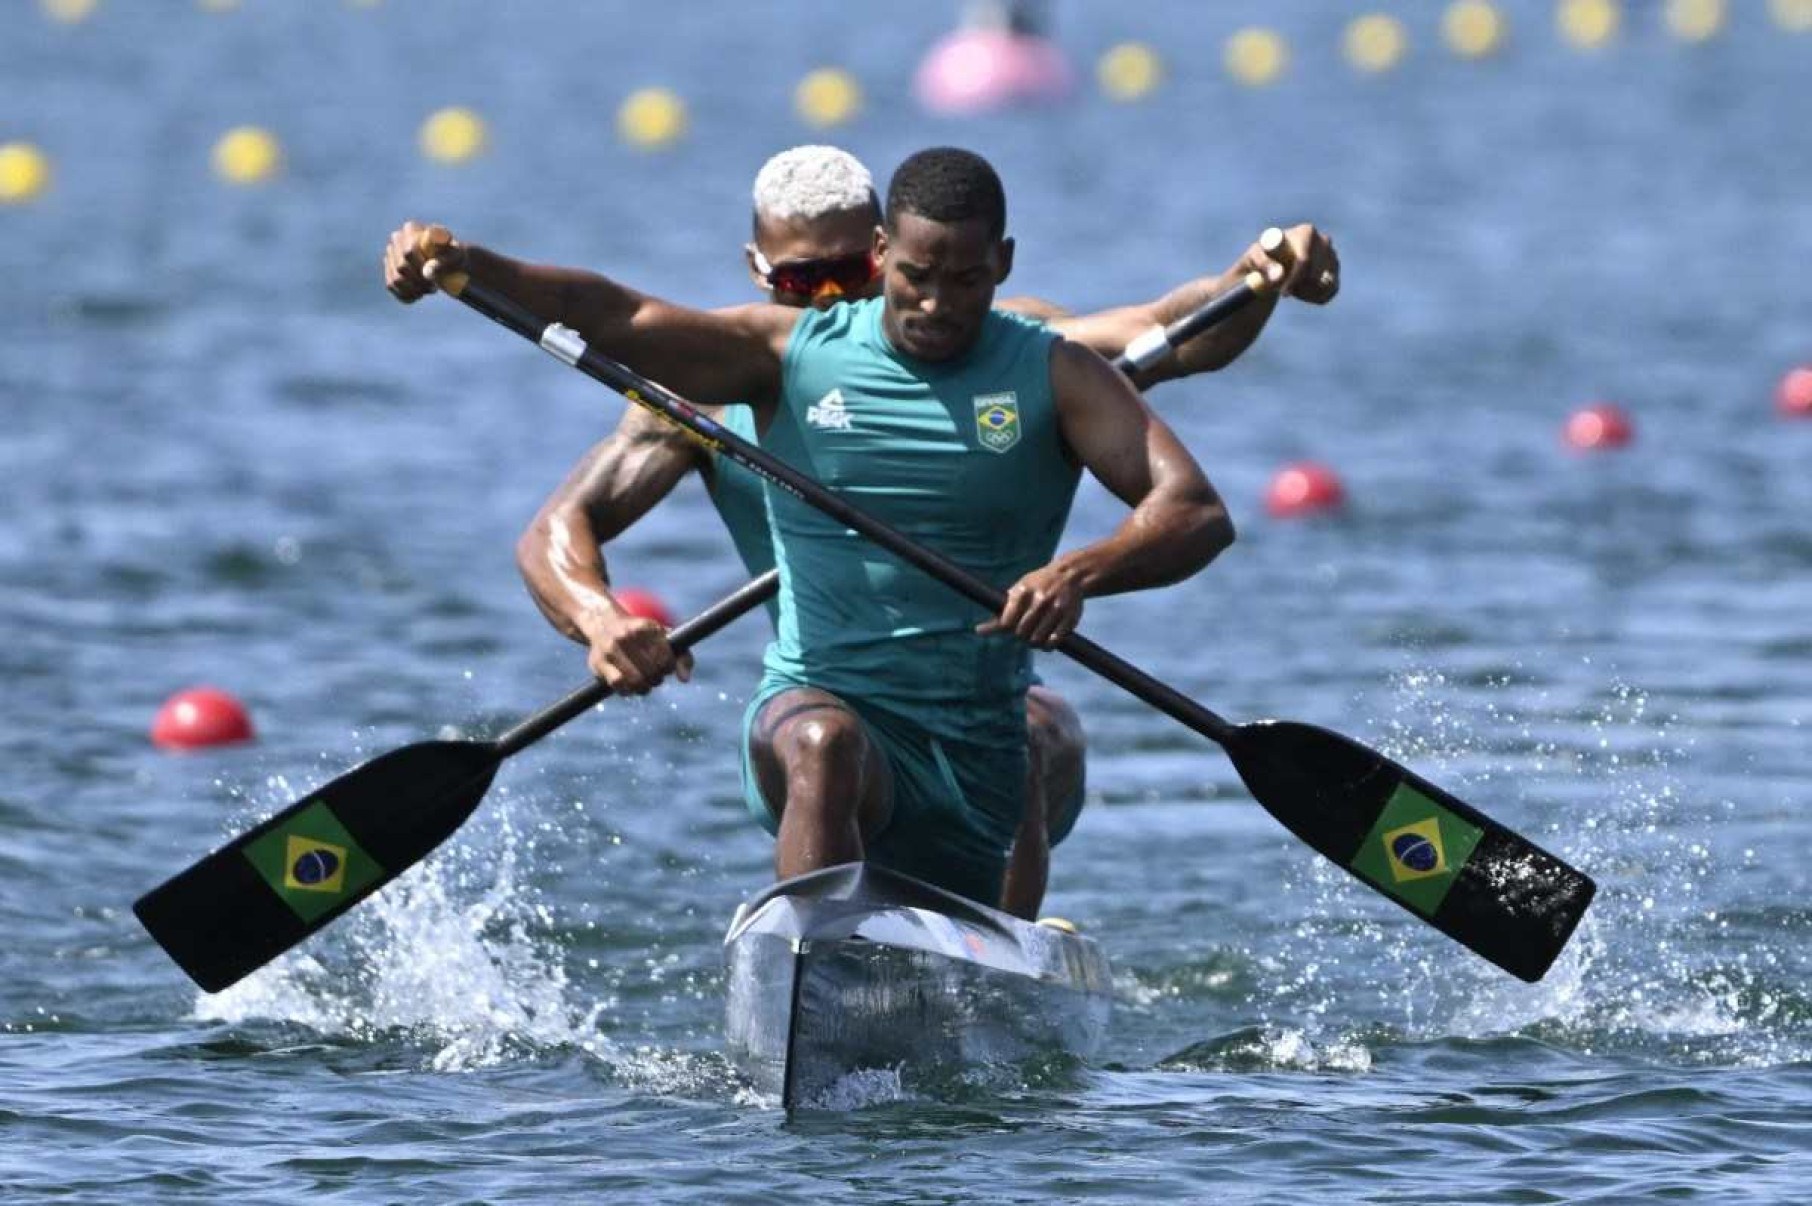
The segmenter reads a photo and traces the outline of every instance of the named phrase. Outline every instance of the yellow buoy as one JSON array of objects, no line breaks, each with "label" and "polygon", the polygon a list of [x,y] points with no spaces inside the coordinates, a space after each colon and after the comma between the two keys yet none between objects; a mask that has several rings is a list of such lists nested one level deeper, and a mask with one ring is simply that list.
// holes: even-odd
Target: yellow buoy
[{"label": "yellow buoy", "polygon": [[48,188],[51,178],[51,169],[47,157],[34,145],[21,142],[0,144],[0,203],[17,204],[34,200]]},{"label": "yellow buoy", "polygon": [[207,11],[218,12],[225,12],[239,8],[239,0],[197,0],[198,6]]},{"label": "yellow buoy", "polygon": [[282,168],[282,151],[276,138],[264,129],[253,126],[240,126],[231,130],[216,143],[212,156],[214,170],[222,179],[235,184],[253,184],[265,182]]},{"label": "yellow buoy", "polygon": [[1238,82],[1251,86],[1260,86],[1272,83],[1288,65],[1288,47],[1282,38],[1272,30],[1256,27],[1248,27],[1238,31],[1227,41],[1224,57],[1226,69]]},{"label": "yellow buoy", "polygon": [[811,125],[822,127],[840,125],[852,119],[860,110],[863,101],[860,87],[849,73],[837,68],[822,68],[809,72],[795,88],[794,103],[798,115]]},{"label": "yellow buoy", "polygon": [[1812,0],[1770,0],[1769,7],[1773,19],[1778,26],[1790,32],[1803,32],[1812,31]]},{"label": "yellow buoy", "polygon": [[1484,58],[1500,50],[1506,33],[1505,21],[1495,6],[1487,0],[1453,0],[1443,15],[1443,36],[1450,49],[1458,56],[1470,59]]},{"label": "yellow buoy", "polygon": [[685,133],[687,122],[685,106],[675,93],[666,88],[650,87],[633,92],[623,103],[617,115],[618,132],[625,140],[638,147],[653,148],[669,145]]},{"label": "yellow buoy", "polygon": [[487,146],[487,129],[482,119],[472,110],[461,107],[450,107],[437,110],[422,125],[418,138],[422,153],[430,159],[447,164],[463,163],[482,153]]},{"label": "yellow buoy", "polygon": [[1562,0],[1556,15],[1560,35],[1569,43],[1579,49],[1595,49],[1603,46],[1616,36],[1621,22],[1621,11],[1615,0]]},{"label": "yellow buoy", "polygon": [[1400,63],[1408,49],[1408,38],[1403,25],[1394,17],[1383,14],[1369,14],[1354,19],[1346,28],[1343,43],[1345,57],[1354,68],[1369,73],[1381,73],[1392,69]]},{"label": "yellow buoy", "polygon": [[1670,33],[1681,40],[1695,43],[1708,41],[1721,32],[1725,24],[1726,12],[1723,0],[1668,0],[1664,13],[1665,22]]},{"label": "yellow buoy", "polygon": [[96,0],[40,0],[40,6],[45,15],[52,20],[66,24],[76,24],[90,16],[96,7]]},{"label": "yellow buoy", "polygon": [[1115,101],[1130,102],[1144,98],[1159,86],[1163,78],[1163,65],[1155,51],[1143,43],[1129,42],[1116,45],[1103,54],[1097,65],[1097,80],[1104,94]]}]

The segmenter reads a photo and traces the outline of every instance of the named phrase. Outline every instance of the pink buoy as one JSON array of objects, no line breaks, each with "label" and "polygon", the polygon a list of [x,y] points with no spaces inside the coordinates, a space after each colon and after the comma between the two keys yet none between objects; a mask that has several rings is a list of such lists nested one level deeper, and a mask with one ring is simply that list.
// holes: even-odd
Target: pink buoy
[{"label": "pink buoy", "polygon": [[1618,406],[1608,403],[1598,403],[1581,409],[1570,416],[1563,430],[1563,440],[1569,447],[1579,451],[1599,451],[1622,448],[1628,445],[1634,439],[1634,427],[1628,415]]},{"label": "pink buoy", "polygon": [[612,594],[619,604],[632,615],[651,620],[666,628],[674,627],[675,619],[662,600],[650,592],[635,588],[612,589]]},{"label": "pink buoy", "polygon": [[1346,494],[1343,484],[1331,468],[1317,462],[1303,461],[1287,465],[1274,476],[1266,493],[1266,508],[1274,517],[1289,518],[1336,511],[1344,506]]},{"label": "pink buoy", "polygon": [[153,722],[150,735],[154,745],[171,750],[187,750],[252,741],[254,733],[249,717],[243,705],[230,693],[211,687],[195,687],[178,692],[163,704]]},{"label": "pink buoy", "polygon": [[1776,401],[1778,413],[1784,417],[1812,419],[1812,365],[1796,367],[1785,375],[1779,384]]},{"label": "pink buoy", "polygon": [[993,28],[968,28],[956,30],[935,44],[919,65],[914,82],[915,93],[926,110],[943,115],[973,114],[1021,103],[1047,103],[1067,97],[1073,85],[1073,74],[1062,52],[1046,38]]}]

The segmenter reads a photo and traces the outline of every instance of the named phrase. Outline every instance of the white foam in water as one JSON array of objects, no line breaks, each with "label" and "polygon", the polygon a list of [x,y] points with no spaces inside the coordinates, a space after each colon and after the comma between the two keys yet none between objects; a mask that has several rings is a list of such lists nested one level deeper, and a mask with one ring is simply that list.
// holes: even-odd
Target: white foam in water
[{"label": "white foam in water", "polygon": [[916,1099],[905,1089],[899,1068],[858,1070],[842,1076],[801,1104],[807,1108],[846,1112],[879,1105],[907,1101]]},{"label": "white foam in water", "polygon": [[1234,1032],[1193,1046],[1161,1061],[1162,1067],[1195,1071],[1273,1071],[1363,1073],[1373,1068],[1373,1052],[1360,1040],[1350,1036],[1322,1038],[1299,1026],[1265,1025]]},{"label": "white foam in water", "polygon": [[1538,985],[1518,982],[1412,923],[1354,925],[1353,894],[1365,892],[1341,870],[1319,859],[1307,876],[1317,915],[1299,927],[1292,977],[1273,983],[1270,995],[1295,1019],[1339,1008],[1334,971],[1354,941],[1378,967],[1368,973],[1379,1007],[1412,1037],[1486,1038],[1558,1027],[1570,1043],[1669,1050],[1670,1054],[1762,1065],[1805,1057],[1804,1043],[1785,1041],[1768,1026],[1780,1002],[1760,986],[1781,960],[1767,948],[1725,952],[1690,935],[1686,927],[1717,922],[1717,901],[1705,898],[1716,861],[1707,838],[1731,806],[1700,801],[1705,816],[1689,812],[1675,766],[1690,750],[1671,736],[1670,723],[1648,715],[1645,692],[1620,685],[1591,723],[1588,753],[1539,740],[1513,710],[1486,705],[1494,726],[1515,726],[1529,752],[1481,772],[1478,753],[1485,746],[1464,719],[1478,704],[1448,708],[1449,683],[1438,673],[1419,672],[1398,678],[1395,713],[1382,751],[1440,781],[1454,778],[1453,763],[1465,762],[1469,781],[1448,784],[1465,799],[1475,784],[1523,784],[1524,797],[1561,774],[1591,790],[1590,815],[1540,829],[1517,817],[1515,791],[1478,806],[1597,878],[1600,893],[1566,950]]},{"label": "white foam in water", "polygon": [[1365,1072],[1372,1067],[1372,1054],[1366,1046],[1350,1037],[1318,1041],[1304,1030],[1294,1028],[1266,1029],[1243,1054],[1268,1068],[1297,1071]]},{"label": "white foam in water", "polygon": [[438,1045],[431,1064],[437,1070],[459,1070],[497,1063],[525,1050],[567,1045],[609,1056],[611,1045],[596,1032],[596,1020],[609,1003],[580,1006],[574,1003],[559,948],[533,931],[548,919],[531,890],[517,882],[517,852],[520,840],[509,821],[507,800],[488,802],[488,824],[469,826],[460,836],[291,953],[218,995],[199,995],[195,1016],[234,1023],[259,1020],[297,1023],[325,1035],[365,1040],[404,1031],[412,1042]]}]

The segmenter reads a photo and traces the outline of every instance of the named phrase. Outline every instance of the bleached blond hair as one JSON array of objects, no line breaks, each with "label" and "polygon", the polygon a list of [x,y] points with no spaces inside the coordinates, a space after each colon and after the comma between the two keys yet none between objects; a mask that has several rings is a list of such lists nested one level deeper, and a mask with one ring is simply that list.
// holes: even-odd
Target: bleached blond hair
[{"label": "bleached blond hair", "polygon": [[756,220],[766,217],[783,220],[811,219],[866,207],[880,208],[871,173],[856,157],[839,148],[823,145],[803,145],[778,153],[766,162],[756,176],[752,192]]}]

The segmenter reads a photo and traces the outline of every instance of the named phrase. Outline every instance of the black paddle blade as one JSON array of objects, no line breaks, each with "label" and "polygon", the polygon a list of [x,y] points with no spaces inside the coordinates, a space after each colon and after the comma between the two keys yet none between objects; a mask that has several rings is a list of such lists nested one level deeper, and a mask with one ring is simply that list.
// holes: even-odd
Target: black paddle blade
[{"label": "black paddle blade", "polygon": [[483,798],[502,760],[492,743],[438,741],[407,745],[355,768],[190,866],[140,898],[133,907],[141,923],[183,970],[207,992],[224,989],[307,938],[413,865],[458,829]]},{"label": "black paddle blade", "polygon": [[1224,745],[1253,797],[1291,832],[1367,884],[1501,968],[1530,983],[1540,979],[1564,947],[1594,896],[1596,885],[1589,877],[1438,787],[1366,746],[1329,730],[1284,720],[1238,725]]}]

